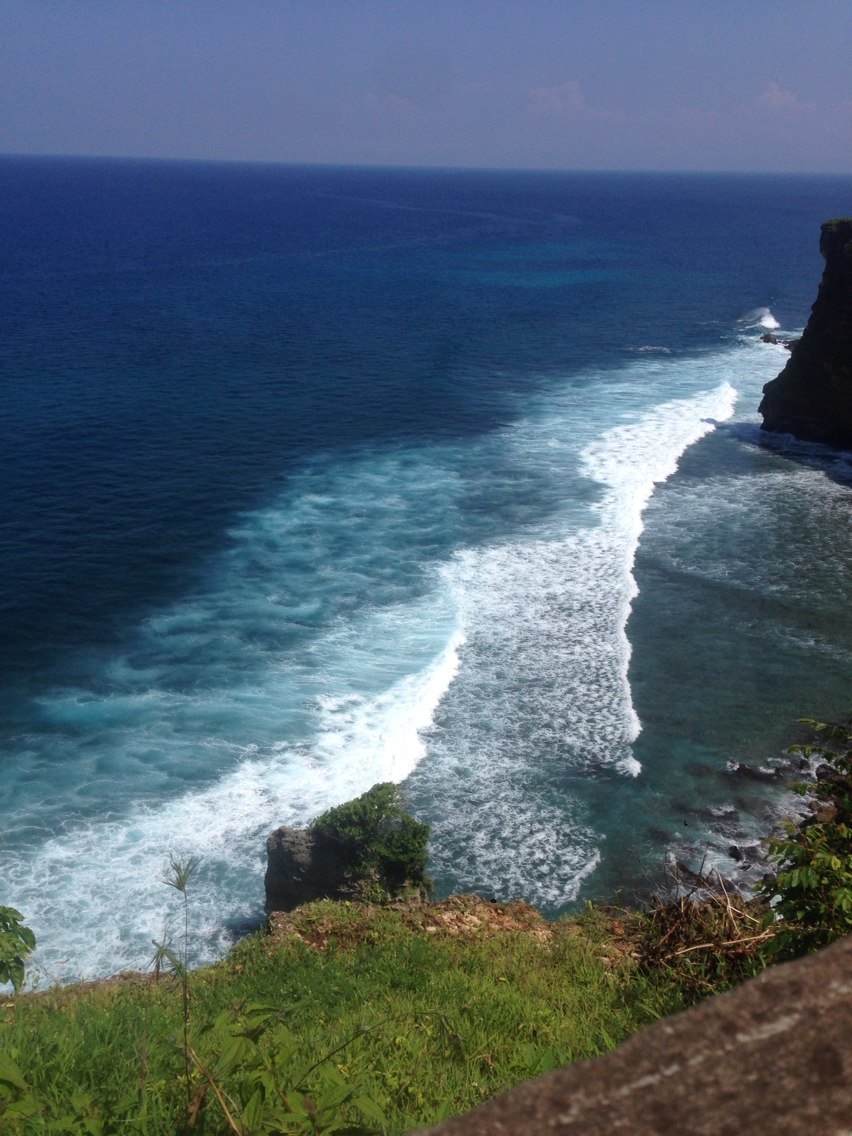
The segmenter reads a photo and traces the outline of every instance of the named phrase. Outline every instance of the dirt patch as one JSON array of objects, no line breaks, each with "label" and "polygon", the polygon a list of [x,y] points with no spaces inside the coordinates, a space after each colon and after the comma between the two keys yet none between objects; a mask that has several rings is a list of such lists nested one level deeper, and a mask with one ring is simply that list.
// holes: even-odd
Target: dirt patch
[{"label": "dirt patch", "polygon": [[[451,935],[471,937],[491,937],[508,932],[523,933],[542,943],[550,942],[554,934],[552,924],[548,923],[536,908],[521,900],[516,900],[505,903],[487,901],[473,895],[455,895],[437,903],[421,905],[419,911],[405,912],[406,922],[427,933],[443,932]],[[414,920],[409,922],[412,915]]]},{"label": "dirt patch", "polygon": [[273,913],[269,920],[269,932],[275,940],[296,938],[316,949],[324,949],[332,938],[339,946],[354,946],[377,937],[380,932],[379,924],[391,918],[416,933],[461,939],[491,938],[508,933],[522,933],[543,944],[551,941],[554,933],[552,924],[548,923],[536,908],[521,900],[502,903],[487,901],[475,895],[454,895],[436,902],[397,902],[382,908],[364,904],[344,903],[338,914],[325,905],[309,906],[290,912]]}]

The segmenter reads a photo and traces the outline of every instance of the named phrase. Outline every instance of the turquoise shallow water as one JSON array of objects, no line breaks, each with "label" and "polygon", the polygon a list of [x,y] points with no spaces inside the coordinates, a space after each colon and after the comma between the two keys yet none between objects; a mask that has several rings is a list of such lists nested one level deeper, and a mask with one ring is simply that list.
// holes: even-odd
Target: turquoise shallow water
[{"label": "turquoise shallow water", "polygon": [[3,895],[28,915],[47,976],[65,978],[142,965],[170,910],[160,878],[171,852],[202,857],[192,896],[197,960],[215,956],[262,908],[263,838],[278,823],[301,823],[380,780],[403,781],[412,807],[433,826],[432,869],[440,889],[524,896],[555,915],[590,896],[646,888],[671,850],[733,870],[726,848],[760,834],[785,805],[778,785],[731,774],[731,763],[764,764],[781,753],[797,715],[845,710],[848,678],[848,468],[844,456],[759,438],[755,413],[761,386],[784,365],[784,349],[759,342],[767,325],[801,328],[818,280],[817,225],[849,199],[850,180],[380,171],[12,159],[1,162],[5,405],[0,525]]}]

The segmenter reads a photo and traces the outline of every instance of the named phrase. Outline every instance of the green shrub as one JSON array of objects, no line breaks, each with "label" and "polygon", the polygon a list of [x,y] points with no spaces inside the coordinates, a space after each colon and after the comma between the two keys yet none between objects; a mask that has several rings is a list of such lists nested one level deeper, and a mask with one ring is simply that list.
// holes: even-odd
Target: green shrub
[{"label": "green shrub", "polygon": [[[852,751],[852,727],[831,725],[803,719],[820,738],[819,743],[792,747],[807,757],[817,757],[833,771],[814,785],[797,784],[792,787],[799,793],[815,796],[821,803],[813,817],[796,826],[788,823],[785,835],[769,840],[770,858],[779,866],[776,875],[765,878],[761,889],[763,896],[772,904],[777,923],[776,934],[767,946],[769,953],[786,958],[796,957],[818,949],[852,931]],[[840,743],[837,750],[830,748],[825,742]]]},{"label": "green shrub", "polygon": [[354,877],[364,879],[375,878],[380,887],[393,892],[407,883],[428,890],[432,886],[425,873],[428,855],[429,826],[417,820],[403,810],[401,791],[394,783],[381,783],[374,786],[360,797],[329,810],[311,824],[313,832],[333,840],[339,845],[346,860],[351,864]]},{"label": "green shrub", "polygon": [[35,936],[29,928],[23,925],[23,915],[12,907],[0,905],[0,984],[11,983],[16,993],[20,989],[24,981],[25,961],[35,948]]}]

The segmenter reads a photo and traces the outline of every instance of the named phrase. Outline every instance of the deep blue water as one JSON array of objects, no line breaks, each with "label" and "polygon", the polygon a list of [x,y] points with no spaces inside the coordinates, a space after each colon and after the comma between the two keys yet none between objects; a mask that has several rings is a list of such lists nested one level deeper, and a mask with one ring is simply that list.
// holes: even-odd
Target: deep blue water
[{"label": "deep blue water", "polygon": [[212,956],[262,905],[263,837],[278,823],[301,823],[383,779],[403,781],[413,809],[433,825],[433,871],[440,888],[525,896],[554,914],[590,896],[645,887],[672,848],[735,871],[726,847],[763,832],[785,802],[778,788],[730,774],[729,762],[763,764],[779,755],[797,715],[845,710],[849,675],[849,472],[845,456],[758,437],[756,404],[786,355],[758,338],[766,326],[801,329],[820,280],[819,222],[849,211],[852,179],[343,169],[106,160],[0,159],[0,293],[3,412],[0,418],[0,713],[3,900],[21,908],[38,935],[45,974],[58,978],[142,965],[169,909],[160,877],[171,852],[202,857],[192,896],[198,959]]}]

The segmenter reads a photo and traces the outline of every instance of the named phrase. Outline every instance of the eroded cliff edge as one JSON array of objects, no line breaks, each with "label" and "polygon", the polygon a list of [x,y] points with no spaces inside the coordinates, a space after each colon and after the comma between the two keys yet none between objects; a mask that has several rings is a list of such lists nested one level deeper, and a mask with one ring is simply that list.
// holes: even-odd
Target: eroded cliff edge
[{"label": "eroded cliff edge", "polygon": [[803,336],[794,346],[787,364],[777,378],[766,384],[759,411],[763,416],[762,428],[769,431],[789,433],[801,439],[823,443],[840,448],[852,448],[852,217],[827,220],[821,227],[820,250],[825,260],[825,267],[817,298]]}]

